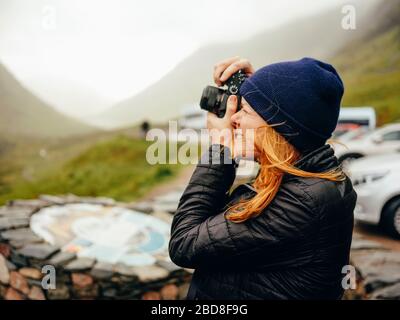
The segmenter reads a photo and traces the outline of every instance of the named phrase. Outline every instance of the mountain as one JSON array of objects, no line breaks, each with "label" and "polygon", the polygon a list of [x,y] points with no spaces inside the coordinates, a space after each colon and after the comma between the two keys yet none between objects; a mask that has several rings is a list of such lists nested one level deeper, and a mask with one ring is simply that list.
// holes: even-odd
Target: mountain
[{"label": "mountain", "polygon": [[92,127],[67,116],[62,115],[34,95],[21,85],[18,81],[4,66],[0,64],[0,135],[9,136],[7,137],[16,135],[21,136],[44,137],[63,137],[72,135],[85,134],[98,130]]},{"label": "mountain", "polygon": [[201,48],[188,57],[157,82],[138,94],[112,107],[92,120],[102,124],[107,123],[110,127],[127,126],[147,118],[154,122],[164,121],[179,116],[181,108],[188,103],[199,102],[203,87],[212,83],[212,68],[215,63],[228,57],[238,55],[250,59],[256,68],[272,62],[300,58],[304,56],[311,56],[322,59],[330,56],[340,48],[351,41],[359,34],[370,21],[363,18],[368,15],[369,9],[378,2],[376,0],[356,2],[358,24],[356,30],[344,30],[341,25],[343,14],[340,7],[314,16],[307,17],[276,29],[263,32],[243,41],[232,43],[218,43]]},{"label": "mountain", "polygon": [[40,97],[42,98],[59,112],[64,113],[72,117],[78,118],[82,121],[86,123],[85,118],[89,120],[91,115],[101,112],[111,106],[113,103],[96,91],[84,84],[78,83],[68,77],[65,77],[46,74],[48,75],[36,75],[29,78],[24,78],[24,84],[34,93],[40,93]]},{"label": "mountain", "polygon": [[343,100],[343,105],[359,106],[366,105],[374,106],[378,115],[378,125],[393,121],[400,121],[400,0],[385,0],[374,9],[374,22],[369,25],[360,36],[342,48],[332,60],[340,72],[345,84],[345,94]]}]

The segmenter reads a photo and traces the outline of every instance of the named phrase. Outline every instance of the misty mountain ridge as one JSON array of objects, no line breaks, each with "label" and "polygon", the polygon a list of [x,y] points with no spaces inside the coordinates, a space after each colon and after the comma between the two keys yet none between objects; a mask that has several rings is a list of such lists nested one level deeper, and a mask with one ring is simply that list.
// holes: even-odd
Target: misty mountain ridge
[{"label": "misty mountain ridge", "polygon": [[20,83],[1,63],[0,65],[0,135],[4,135],[8,137],[13,136],[50,137],[64,137],[72,135],[76,135],[85,134],[93,132],[97,129],[58,112],[52,107],[37,97],[24,87]]},{"label": "misty mountain ridge", "polygon": [[212,44],[199,49],[180,63],[170,72],[157,82],[133,97],[121,102],[92,119],[92,123],[106,124],[111,128],[115,127],[128,126],[146,119],[152,122],[162,122],[179,116],[184,105],[198,103],[203,89],[207,85],[212,83],[212,70],[215,63],[228,57],[237,55],[249,58],[256,69],[264,65],[279,61],[300,59],[305,56],[310,56],[323,60],[331,58],[342,47],[362,36],[370,23],[368,16],[370,10],[378,1],[373,0],[369,1],[356,2],[357,30],[343,30],[341,23],[343,16],[340,7],[314,16],[303,18],[276,29],[263,32],[237,43]]}]

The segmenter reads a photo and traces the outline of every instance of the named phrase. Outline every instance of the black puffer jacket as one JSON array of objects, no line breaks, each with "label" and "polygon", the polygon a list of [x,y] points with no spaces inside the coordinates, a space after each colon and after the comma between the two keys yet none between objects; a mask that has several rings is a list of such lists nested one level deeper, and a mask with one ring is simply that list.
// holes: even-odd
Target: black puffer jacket
[{"label": "black puffer jacket", "polygon": [[[181,198],[172,223],[169,250],[172,261],[183,267],[196,269],[194,273],[187,299],[340,299],[343,293],[341,282],[343,277],[342,267],[348,264],[353,226],[353,213],[357,196],[348,177],[344,182],[333,182],[318,178],[303,178],[285,174],[281,187],[275,198],[261,215],[241,223],[234,223],[226,219],[222,212],[226,204],[232,203],[243,197],[253,197],[255,192],[250,185],[240,185],[229,196],[229,191],[235,177],[235,164],[220,164],[198,164]],[[328,170],[339,164],[330,145],[326,145],[306,155],[296,163],[296,167],[313,172],[320,172]],[[230,150],[221,146],[221,152],[209,152],[210,157],[224,157]]]}]

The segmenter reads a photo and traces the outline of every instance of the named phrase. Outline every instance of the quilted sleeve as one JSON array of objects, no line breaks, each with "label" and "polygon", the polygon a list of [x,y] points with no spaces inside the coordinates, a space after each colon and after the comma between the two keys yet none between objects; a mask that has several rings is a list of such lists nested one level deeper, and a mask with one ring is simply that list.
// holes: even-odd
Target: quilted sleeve
[{"label": "quilted sleeve", "polygon": [[[235,223],[227,220],[221,211],[225,204],[227,192],[232,185],[235,175],[235,164],[203,164],[199,163],[195,170],[181,198],[172,222],[169,246],[169,253],[172,261],[181,267],[192,268],[208,268],[237,269],[262,266],[277,267],[284,265],[290,260],[291,264],[301,265],[303,257],[303,250],[313,250],[305,246],[301,239],[310,235],[315,227],[315,215],[308,204],[310,200],[304,192],[298,191],[298,194],[293,194],[292,190],[280,190],[275,199],[259,217],[250,219],[242,223]],[[285,250],[296,250],[297,245],[301,245],[298,256],[285,256]],[[224,157],[230,152],[228,148],[224,148],[217,156]]]}]

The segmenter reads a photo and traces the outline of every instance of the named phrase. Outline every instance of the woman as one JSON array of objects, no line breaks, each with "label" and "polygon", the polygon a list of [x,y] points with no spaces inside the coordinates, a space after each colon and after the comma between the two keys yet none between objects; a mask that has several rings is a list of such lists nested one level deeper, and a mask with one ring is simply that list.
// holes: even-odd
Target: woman
[{"label": "woman", "polygon": [[[172,223],[169,250],[171,260],[180,266],[195,269],[187,299],[340,299],[343,294],[342,280],[344,276],[341,269],[348,264],[353,225],[353,212],[357,197],[350,181],[342,171],[331,147],[326,143],[336,126],[343,90],[343,84],[335,69],[329,64],[310,58],[268,65],[255,72],[248,61],[237,58],[231,58],[216,65],[214,72],[215,81],[219,86],[235,72],[242,68],[248,76],[240,89],[242,108],[236,113],[236,97],[230,96],[224,119],[208,114],[208,128],[222,130],[230,129],[255,130],[253,157],[261,166],[253,185],[241,185],[229,194],[235,175],[235,162],[220,161],[231,155],[231,142],[213,137],[213,147],[218,146],[220,151],[210,148],[196,168],[181,198]],[[244,155],[233,152],[233,158]],[[241,149],[233,144],[234,151]]]}]

